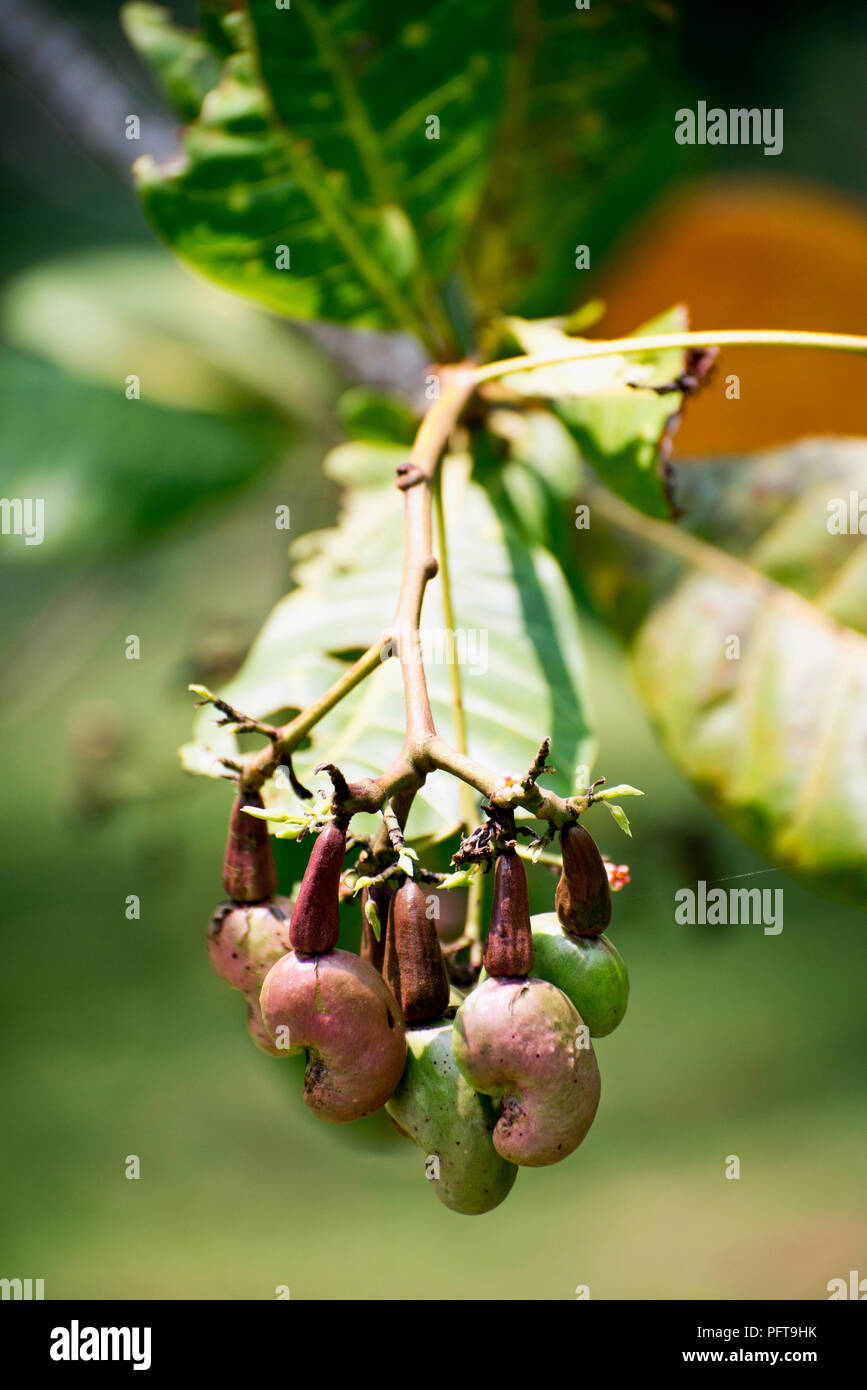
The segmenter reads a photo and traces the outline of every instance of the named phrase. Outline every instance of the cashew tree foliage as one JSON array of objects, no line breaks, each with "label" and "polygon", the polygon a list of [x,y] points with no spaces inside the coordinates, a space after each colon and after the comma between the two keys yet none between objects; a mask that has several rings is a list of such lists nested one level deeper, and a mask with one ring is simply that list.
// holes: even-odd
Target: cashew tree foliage
[{"label": "cashew tree foliage", "polygon": [[[322,1119],[345,1123],[386,1104],[397,1126],[439,1162],[436,1195],[459,1212],[485,1212],[505,1198],[520,1167],[556,1163],[581,1143],[599,1103],[599,1074],[591,1041],[621,1021],[628,988],[624,964],[604,933],[622,875],[601,857],[584,824],[605,805],[628,833],[622,801],[640,792],[592,777],[595,746],[578,604],[588,599],[625,642],[640,695],[671,757],[723,819],[770,861],[822,891],[862,905],[867,897],[867,550],[861,533],[831,534],[826,499],[867,487],[867,442],[826,437],[746,458],[672,461],[678,419],[729,343],[865,353],[867,340],[820,333],[690,327],[686,308],[660,304],[658,316],[618,341],[591,336],[602,310],[581,300],[581,255],[615,233],[651,195],[645,167],[673,157],[671,89],[676,82],[676,19],[634,0],[582,10],[550,0],[437,0],[422,9],[376,1],[203,0],[198,31],[183,29],[158,5],[126,5],[125,33],[155,74],[180,123],[177,157],[162,166],[145,156],[134,167],[141,203],[158,237],[195,273],[290,320],[308,322],[362,365],[339,404],[343,439],[322,464],[342,496],[336,525],[293,542],[291,590],[271,612],[234,680],[217,692],[198,684],[199,712],[182,760],[187,771],[230,781],[236,789],[223,876],[228,900],[213,919],[209,944],[216,970],[246,996],[253,1039],[270,1055],[306,1054],[305,1100]],[[277,896],[271,835],[316,839],[295,901]],[[551,915],[529,919],[524,859],[556,862],[562,873]],[[428,902],[455,887],[468,889],[465,930],[442,950]],[[338,949],[339,902],[363,902],[362,954]],[[393,382],[370,386],[363,358],[389,343]],[[453,873],[426,868],[425,851],[455,836]],[[496,875],[488,934],[480,924],[480,875]],[[465,1163],[448,1150],[441,1115],[465,1137]]]}]

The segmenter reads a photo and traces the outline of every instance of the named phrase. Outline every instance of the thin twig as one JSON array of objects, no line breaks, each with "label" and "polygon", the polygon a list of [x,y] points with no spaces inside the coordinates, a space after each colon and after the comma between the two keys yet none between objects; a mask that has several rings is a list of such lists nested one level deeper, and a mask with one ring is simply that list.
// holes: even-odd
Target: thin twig
[{"label": "thin twig", "polygon": [[809,348],[867,355],[867,336],[782,330],[710,330],[631,337],[612,340],[581,340],[566,352],[549,354],[529,354],[486,364],[476,369],[476,383],[480,384],[521,372],[610,356],[641,354],[680,348],[706,348],[724,346],[767,346]]},{"label": "thin twig", "polygon": [[[442,592],[443,613],[447,631],[453,634],[456,630],[442,490],[442,469],[437,469],[434,482],[433,499]],[[453,660],[449,665],[452,716],[454,727],[455,747],[465,756],[468,752],[467,727],[459,663]],[[476,803],[470,787],[462,781],[460,787],[462,822],[462,830],[469,831],[476,817]]]}]

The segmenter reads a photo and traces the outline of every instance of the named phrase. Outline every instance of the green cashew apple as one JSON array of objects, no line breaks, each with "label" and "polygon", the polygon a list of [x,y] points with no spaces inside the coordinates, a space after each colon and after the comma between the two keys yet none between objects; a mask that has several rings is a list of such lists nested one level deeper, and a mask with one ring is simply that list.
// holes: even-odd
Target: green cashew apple
[{"label": "green cashew apple", "polygon": [[595,1056],[583,1019],[565,994],[547,981],[535,978],[490,977],[472,991],[455,1016],[453,1042],[455,1061],[466,1080],[476,1090],[499,1101],[499,1115],[492,1140],[499,1155],[512,1163],[534,1167],[556,1163],[576,1149],[588,1132],[598,1106],[601,1082]]},{"label": "green cashew apple", "polygon": [[533,935],[534,963],[531,974],[555,985],[569,998],[586,1024],[592,1037],[602,1037],[611,1033],[621,1021],[626,1011],[629,993],[629,980],[624,960],[606,936],[576,937],[568,935],[563,931],[556,913],[534,915],[531,921]]},{"label": "green cashew apple", "polygon": [[[457,1068],[453,1052],[453,1027],[449,1019],[408,1030],[407,1065],[400,1083],[385,1108],[400,1130],[412,1138],[426,1156],[426,1165],[435,1175],[430,1180],[438,1198],[446,1207],[461,1214],[476,1215],[491,1211],[506,1198],[517,1176],[517,1167],[498,1154],[491,1139],[498,1115],[494,1102],[473,1090]],[[435,1167],[430,1162],[434,1157],[439,1161]]]}]

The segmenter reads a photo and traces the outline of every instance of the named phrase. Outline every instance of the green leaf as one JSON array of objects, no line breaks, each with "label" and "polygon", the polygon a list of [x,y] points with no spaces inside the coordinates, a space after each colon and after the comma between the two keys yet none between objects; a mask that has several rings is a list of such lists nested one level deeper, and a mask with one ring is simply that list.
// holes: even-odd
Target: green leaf
[{"label": "green leaf", "polygon": [[538,544],[556,555],[561,564],[571,563],[574,531],[574,500],[577,495],[581,476],[580,459],[576,445],[560,419],[549,409],[529,407],[525,410],[495,409],[490,412],[482,445],[490,456],[484,479],[497,508],[507,507],[513,527],[531,544]]},{"label": "green leaf", "polygon": [[141,546],[160,536],[170,524],[212,500],[235,493],[283,455],[286,440],[285,423],[257,416],[223,417],[192,410],[172,409],[124,397],[122,376],[113,390],[73,379],[48,364],[6,352],[0,362],[0,407],[4,423],[4,447],[0,478],[2,497],[41,499],[44,505],[44,540],[26,547],[21,536],[0,536],[0,558],[5,563],[42,562],[70,556],[93,557]]},{"label": "green leaf", "polygon": [[127,38],[153,68],[165,93],[181,120],[193,120],[198,114],[205,95],[218,79],[220,64],[219,58],[204,40],[174,24],[169,11],[157,5],[142,3],[130,3],[121,8],[121,23]]},{"label": "green leaf", "polygon": [[399,853],[397,862],[398,868],[410,877],[414,877],[414,863],[418,857],[415,851],[406,845]]},{"label": "green leaf", "polygon": [[[589,246],[591,272],[646,203],[657,199],[663,182],[674,173],[681,178],[691,153],[673,142],[673,113],[682,102],[677,7],[630,0],[578,9],[570,0],[519,0],[509,6],[513,29],[503,86],[504,100],[491,171],[482,206],[467,246],[468,280],[484,319],[504,310],[534,317],[562,312],[585,297],[587,271],[576,267],[576,245]],[[494,23],[506,26],[504,4]]]},{"label": "green leaf", "polygon": [[[499,0],[433,0],[421,10],[400,10],[387,0],[363,0],[350,6],[336,6],[310,0],[295,0],[291,15],[268,0],[250,0],[248,5],[263,75],[280,121],[312,144],[324,168],[344,171],[353,198],[361,205],[398,208],[423,251],[429,272],[440,280],[450,272],[481,193],[494,126],[499,111],[502,75],[511,26]],[[428,138],[428,121],[433,116],[440,122],[439,138]]]},{"label": "green leaf", "polygon": [[437,885],[439,891],[447,891],[459,887],[468,887],[479,872],[477,866],[472,866],[468,868],[456,871],[443,878]]},{"label": "green leaf", "polygon": [[[433,711],[440,733],[453,740],[450,664],[459,659],[469,734],[469,753],[497,773],[523,776],[545,734],[551,734],[558,772],[547,782],[562,795],[571,795],[575,766],[592,762],[593,746],[587,714],[586,676],[574,605],[561,570],[550,554],[537,547],[528,550],[491,504],[485,491],[468,477],[466,459],[447,460],[443,482],[450,562],[458,580],[454,590],[455,632],[446,630],[438,581],[428,586],[421,633]],[[392,486],[355,488],[347,494],[339,528],[306,540],[294,577],[300,586],[273,611],[236,679],[221,695],[258,719],[285,708],[305,708],[342,674],[353,654],[376,640],[389,624],[402,567],[403,521],[400,494]],[[294,754],[295,771],[309,784],[319,763],[334,761],[351,781],[381,773],[401,750],[405,722],[399,664],[389,659],[311,731],[310,744]],[[458,783],[444,773],[433,774],[415,801],[407,831],[414,840],[443,836],[457,829],[461,818]],[[187,769],[219,776],[216,759],[236,753],[235,739],[215,725],[212,711],[202,709],[196,722],[196,741],[183,752]],[[271,782],[265,789],[266,805],[288,809],[297,807],[290,791]]]},{"label": "green leaf", "polygon": [[641,790],[626,784],[620,784],[616,786],[603,788],[593,792],[593,801],[609,801],[615,797],[626,797],[643,796],[645,793]]},{"label": "green leaf", "polygon": [[396,397],[386,395],[356,386],[344,392],[338,401],[338,411],[345,429],[352,439],[367,442],[402,445],[404,450],[413,442],[419,423],[418,418],[405,402]]},{"label": "green leaf", "polygon": [[[160,234],[178,254],[208,278],[290,316],[414,332],[438,356],[452,349],[453,337],[438,290],[449,276],[481,191],[486,152],[497,110],[504,25],[497,25],[495,0],[441,0],[400,23],[384,0],[334,7],[303,0],[281,10],[270,0],[248,0],[244,22],[232,31],[239,48],[223,61],[219,78],[184,134],[182,157],[161,169],[146,157],[135,165],[145,209]],[[429,116],[439,119],[442,139],[426,139]]]},{"label": "green leaf", "polygon": [[[372,930],[377,941],[381,941],[381,925],[375,899],[371,895],[367,901],[364,909],[366,919]],[[359,880],[356,884],[356,891],[361,887],[370,886],[375,880],[371,878],[366,881]]]},{"label": "green leaf", "polygon": [[[503,378],[504,384],[522,394],[550,398],[558,415],[572,435],[585,462],[589,463],[612,490],[649,515],[666,518],[672,513],[663,447],[681,412],[684,396],[681,390],[666,390],[663,395],[651,388],[669,386],[678,379],[688,363],[685,351],[670,349],[662,352],[593,358],[512,373]],[[508,328],[525,353],[555,356],[588,340],[568,336],[556,323],[513,319],[507,320]],[[635,329],[635,337],[686,330],[689,322],[685,308],[678,306]]]},{"label": "green leaf", "polygon": [[[446,302],[470,341],[475,327],[505,310],[532,314],[558,312],[583,298],[585,271],[575,268],[576,242],[590,246],[594,261],[689,156],[672,138],[672,110],[676,108],[678,39],[672,8],[636,0],[580,11],[560,0],[437,0],[412,14],[380,0],[341,5],[305,0],[281,7],[272,0],[205,5],[202,36],[180,30],[160,7],[135,4],[125,10],[126,31],[188,122],[181,155],[161,169],[146,159],[136,169],[145,208],[162,238],[202,274],[285,315],[412,331],[440,358],[456,347]],[[290,267],[277,268],[277,246],[289,247]]]},{"label": "green leaf", "polygon": [[623,832],[631,838],[632,834],[628,817],[621,806],[612,804],[609,801],[606,805],[616,823]]},{"label": "green leaf", "polygon": [[639,691],[673,759],[726,820],[774,864],[785,867],[822,891],[864,905],[867,895],[867,541],[860,533],[836,534],[828,527],[831,503],[867,494],[867,442],[814,440],[764,454],[679,470],[678,495],[701,540],[672,526],[646,521],[620,503],[599,497],[590,537],[601,543],[604,515],[608,534],[591,557],[590,579],[598,600],[629,635]]},{"label": "green leaf", "polygon": [[[672,350],[633,356],[609,355],[567,361],[521,370],[501,377],[502,384],[510,390],[531,397],[543,397],[558,403],[598,396],[602,392],[616,391],[621,393],[642,386],[667,384],[682,370],[684,353]],[[570,351],[592,346],[592,341],[564,329],[562,320],[532,320],[510,317],[503,320],[504,327],[525,354],[542,357],[567,356]],[[685,311],[676,308],[635,333],[674,331],[688,326]]]},{"label": "green leaf", "polygon": [[185,273],[162,248],[135,246],[74,253],[22,272],[4,290],[1,309],[3,330],[13,345],[48,359],[76,376],[83,376],[121,390],[128,372],[140,377],[142,399],[148,402],[224,414],[263,410],[320,427],[330,418],[336,388],[317,353],[284,325]]},{"label": "green leaf", "polygon": [[[332,450],[326,458],[325,469],[327,476],[343,486],[365,488],[386,488],[395,482],[396,470],[399,465],[406,462],[407,454],[406,446],[350,440]],[[314,534],[309,541],[315,551],[320,538]],[[302,539],[299,544],[302,548],[307,542]],[[302,552],[296,549],[296,556]]]}]

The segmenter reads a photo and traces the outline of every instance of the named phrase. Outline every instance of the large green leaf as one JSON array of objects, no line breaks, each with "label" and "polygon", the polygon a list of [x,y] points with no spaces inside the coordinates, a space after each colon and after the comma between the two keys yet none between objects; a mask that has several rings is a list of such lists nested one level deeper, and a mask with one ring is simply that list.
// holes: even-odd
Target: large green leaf
[{"label": "large green leaf", "polygon": [[[116,551],[155,538],[170,522],[214,499],[231,494],[285,457],[293,421],[318,430],[331,427],[336,384],[317,353],[286,326],[184,273],[165,252],[156,248],[108,248],[75,254],[28,269],[5,287],[0,310],[3,336],[27,353],[6,355],[1,390],[5,429],[2,481],[4,496],[44,499],[45,535],[42,545],[25,547],[13,540],[1,547],[4,560],[43,560]],[[137,376],[140,399],[126,399],[127,377]]]},{"label": "large green leaf", "polygon": [[[496,772],[520,774],[529,766],[543,735],[551,735],[557,771],[550,784],[565,795],[574,791],[574,768],[592,761],[583,657],[573,602],[558,564],[539,546],[529,551],[496,513],[483,489],[467,477],[467,460],[453,458],[446,464],[444,485],[450,559],[455,577],[454,601],[456,624],[452,641],[445,627],[439,583],[429,585],[421,631],[432,705],[440,733],[453,738],[449,660],[455,652],[459,659],[469,731],[469,753]],[[339,449],[328,470],[343,481],[355,478],[338,529],[305,539],[294,575],[300,586],[273,611],[237,677],[222,695],[245,712],[264,718],[278,710],[306,707],[342,673],[348,660],[382,634],[392,614],[402,564],[402,504],[393,484],[386,489],[376,483],[406,457],[404,448],[350,444]],[[405,721],[399,667],[393,659],[382,666],[313,730],[311,745],[296,756],[296,770],[307,780],[322,761],[335,761],[350,779],[374,775],[385,769],[401,749]],[[442,836],[459,822],[458,784],[443,774],[433,775],[417,799],[409,826],[413,837]],[[219,776],[218,757],[234,755],[234,738],[217,729],[212,712],[205,708],[198,719],[196,742],[184,751],[187,769]],[[298,805],[289,789],[270,783],[265,801],[276,806]]]},{"label": "large green leaf", "polygon": [[128,373],[139,377],[142,401],[223,414],[274,413],[322,430],[332,419],[335,385],[319,354],[286,325],[188,275],[161,247],[106,247],[74,254],[27,269],[6,285],[0,305],[0,320],[5,336],[15,346],[49,359],[71,374],[97,381],[121,393]]},{"label": "large green leaf", "polygon": [[[202,274],[290,316],[413,331],[437,354],[455,349],[445,301],[468,335],[502,311],[551,313],[571,307],[584,291],[586,271],[575,268],[576,243],[591,247],[592,266],[685,155],[671,137],[677,27],[667,7],[634,0],[579,9],[560,0],[438,0],[419,12],[378,0],[350,0],[340,5],[304,0],[282,7],[269,0],[206,6],[203,38],[176,28],[161,7],[134,3],[125,9],[125,28],[186,121],[182,155],[161,169],[145,157],[136,168],[145,208],[163,239]],[[289,249],[289,268],[278,267],[279,246]],[[217,63],[220,78],[204,93]]]},{"label": "large green leaf", "polygon": [[[338,7],[311,0],[295,0],[292,19],[268,0],[248,0],[261,69],[278,115],[286,127],[311,144],[325,168],[342,170],[358,206],[400,207],[417,236],[428,271],[440,281],[450,272],[480,194],[491,137],[500,110],[502,74],[510,28],[509,16],[499,0],[434,0],[423,9],[395,7],[393,0],[358,0]],[[427,139],[430,117],[439,120],[439,138]]]},{"label": "large green leaf", "polygon": [[[415,331],[431,348],[447,351],[450,333],[435,286],[448,277],[480,193],[487,147],[498,109],[499,71],[505,30],[495,0],[442,0],[401,20],[383,0],[362,0],[336,7],[304,0],[279,10],[271,0],[250,0],[243,13],[232,11],[222,22],[234,45],[194,121],[185,130],[183,156],[162,169],[146,158],[137,163],[137,176],[147,212],[164,239],[202,274],[290,316]],[[127,19],[127,32],[146,57],[159,63],[165,51],[165,22],[143,22],[140,4]],[[440,121],[440,139],[426,139],[429,115]],[[157,29],[164,38],[160,52],[141,38]]]},{"label": "large green leaf", "polygon": [[[678,29],[677,7],[638,0],[608,0],[579,8],[570,0],[517,0],[510,6],[514,28],[504,85],[505,101],[485,197],[467,245],[468,279],[483,319],[505,310],[535,317],[563,313],[584,298],[588,279],[644,205],[658,197],[661,185],[673,172],[682,177],[691,153],[673,142],[672,117],[679,104]],[[577,246],[589,247],[590,269],[576,268]]]},{"label": "large green leaf", "polygon": [[867,442],[817,440],[756,456],[679,470],[678,496],[696,536],[642,518],[618,500],[596,494],[591,530],[583,538],[590,579],[601,606],[628,632],[639,691],[675,761],[733,827],[770,859],[833,895],[867,905],[867,544],[856,528],[840,535],[831,527],[829,505],[867,494]]},{"label": "large green leaf", "polygon": [[44,507],[44,539],[26,547],[20,535],[4,534],[0,539],[0,558],[5,563],[32,563],[75,555],[89,558],[144,544],[163,532],[169,524],[214,499],[234,493],[283,455],[286,447],[286,425],[260,413],[224,417],[201,411],[165,408],[145,400],[126,400],[121,383],[111,389],[74,379],[49,364],[6,352],[0,364],[0,403],[4,424],[4,447],[0,469],[0,492],[5,499],[40,499]]}]

